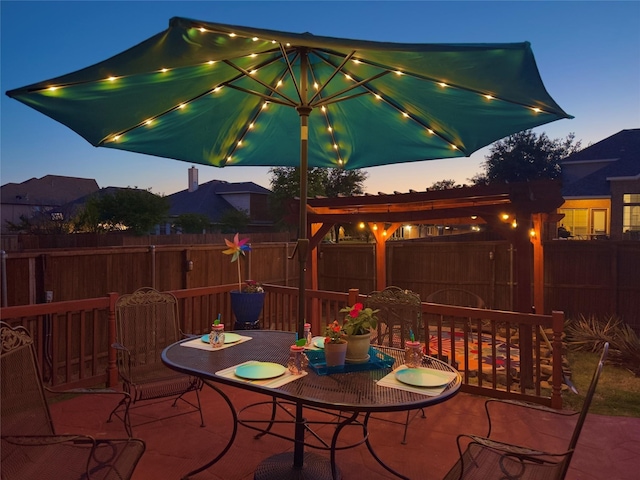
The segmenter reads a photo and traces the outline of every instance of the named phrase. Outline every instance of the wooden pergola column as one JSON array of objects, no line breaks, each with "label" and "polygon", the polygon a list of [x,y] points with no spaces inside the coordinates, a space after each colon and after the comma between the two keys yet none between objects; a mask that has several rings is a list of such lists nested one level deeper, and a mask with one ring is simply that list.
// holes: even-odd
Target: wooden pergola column
[{"label": "wooden pergola column", "polygon": [[393,223],[387,228],[379,229],[376,223],[369,223],[368,225],[371,232],[372,232],[376,242],[375,257],[376,273],[375,286],[376,290],[381,291],[386,287],[386,242],[403,223]]}]

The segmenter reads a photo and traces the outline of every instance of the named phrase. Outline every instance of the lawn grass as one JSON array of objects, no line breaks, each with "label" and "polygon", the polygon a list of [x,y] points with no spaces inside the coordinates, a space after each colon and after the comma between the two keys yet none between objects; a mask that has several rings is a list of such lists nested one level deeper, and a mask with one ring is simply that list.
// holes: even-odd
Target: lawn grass
[{"label": "lawn grass", "polygon": [[[626,368],[605,363],[590,409],[590,413],[612,416],[640,417],[640,377],[636,376]],[[587,352],[570,350],[567,355],[572,373],[571,380],[578,390],[579,394],[577,395],[570,391],[563,391],[562,395],[563,401],[563,408],[571,410],[580,410],[587,391],[600,354]]]}]

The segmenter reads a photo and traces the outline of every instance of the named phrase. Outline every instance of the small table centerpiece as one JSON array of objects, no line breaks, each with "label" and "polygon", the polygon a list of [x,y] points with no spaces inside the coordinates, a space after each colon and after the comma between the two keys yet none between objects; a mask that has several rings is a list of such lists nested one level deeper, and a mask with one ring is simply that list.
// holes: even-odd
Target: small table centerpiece
[{"label": "small table centerpiece", "polygon": [[369,350],[371,334],[371,330],[377,327],[377,314],[379,310],[374,310],[370,308],[365,308],[362,303],[357,303],[351,307],[346,307],[340,310],[340,313],[347,313],[342,328],[347,337],[347,342],[346,363],[364,363],[370,360]]}]

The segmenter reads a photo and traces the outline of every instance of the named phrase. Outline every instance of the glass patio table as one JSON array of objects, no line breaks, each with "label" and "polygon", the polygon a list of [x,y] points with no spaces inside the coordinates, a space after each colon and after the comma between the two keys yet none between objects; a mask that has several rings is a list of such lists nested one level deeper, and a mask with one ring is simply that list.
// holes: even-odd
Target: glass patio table
[{"label": "glass patio table", "polygon": [[[367,428],[371,413],[415,410],[437,404],[452,398],[459,390],[461,383],[461,376],[454,368],[443,362],[429,357],[423,357],[423,366],[449,373],[452,378],[441,393],[431,396],[402,389],[378,385],[379,381],[404,363],[404,350],[381,346],[374,346],[386,355],[393,357],[393,367],[319,375],[310,367],[306,375],[278,386],[271,386],[233,376],[234,367],[249,361],[272,362],[286,367],[291,346],[297,337],[293,332],[262,330],[248,330],[235,332],[251,339],[214,351],[204,348],[187,348],[183,344],[193,340],[187,339],[167,347],[162,354],[162,361],[170,368],[183,373],[200,377],[207,386],[218,392],[227,403],[233,416],[234,426],[229,441],[220,454],[206,464],[187,474],[185,478],[207,469],[224,456],[234,442],[238,425],[250,426],[239,417],[239,412],[231,400],[216,384],[227,385],[263,394],[272,398],[273,407],[272,418],[264,422],[270,425],[260,432],[280,436],[270,431],[275,414],[276,402],[283,401],[295,404],[294,435],[290,438],[294,443],[294,451],[275,455],[264,460],[257,468],[254,476],[255,480],[272,479],[337,479],[341,477],[335,461],[339,433],[348,425],[362,425],[364,439],[353,446],[365,443],[373,457],[388,471],[401,478],[405,477],[387,465],[377,456],[369,440]],[[329,458],[305,450],[305,433],[308,428],[303,412],[305,408],[326,410],[341,414],[331,441]],[[358,421],[360,414],[364,414],[364,420]]]}]

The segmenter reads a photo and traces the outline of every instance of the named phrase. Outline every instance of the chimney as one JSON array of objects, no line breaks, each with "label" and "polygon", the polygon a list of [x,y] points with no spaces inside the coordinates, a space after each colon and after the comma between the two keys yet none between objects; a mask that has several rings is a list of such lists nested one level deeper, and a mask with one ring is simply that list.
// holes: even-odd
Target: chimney
[{"label": "chimney", "polygon": [[188,171],[188,192],[195,192],[198,188],[198,170],[194,167],[192,166]]}]

